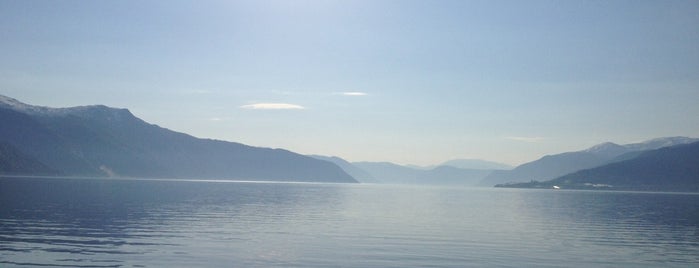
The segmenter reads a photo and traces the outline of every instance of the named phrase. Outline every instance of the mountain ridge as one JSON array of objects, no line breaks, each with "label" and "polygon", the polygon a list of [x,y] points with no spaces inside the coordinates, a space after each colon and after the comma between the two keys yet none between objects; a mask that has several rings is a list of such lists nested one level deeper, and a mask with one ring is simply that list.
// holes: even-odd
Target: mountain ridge
[{"label": "mountain ridge", "polygon": [[514,167],[510,165],[497,162],[479,159],[452,159],[445,162],[437,166],[450,166],[463,169],[471,169],[492,170],[508,170],[514,168]]},{"label": "mountain ridge", "polygon": [[378,183],[399,184],[430,185],[472,186],[489,174],[492,170],[472,169],[463,169],[446,165],[423,169],[414,168],[409,166],[404,166],[388,162],[353,162],[352,165],[356,166],[372,175]]},{"label": "mountain ridge", "polygon": [[0,100],[0,119],[7,127],[0,129],[0,141],[11,144],[21,152],[38,160],[51,168],[59,170],[66,175],[89,176],[156,177],[206,179],[226,179],[304,181],[357,182],[337,165],[280,149],[254,147],[238,143],[208,139],[202,139],[147,123],[134,115],[127,109],[112,108],[102,105],[95,105],[64,108],[51,108],[27,105],[4,95]]},{"label": "mountain ridge", "polygon": [[593,168],[580,170],[551,180],[541,182],[533,181],[525,183],[505,184],[496,185],[496,187],[521,188],[593,189],[618,190],[663,191],[699,192],[699,141],[688,144],[682,144],[644,151],[635,157]]},{"label": "mountain ridge", "polygon": [[657,149],[673,145],[686,144],[699,141],[699,139],[686,137],[674,136],[676,137],[668,137],[656,138],[642,142],[623,145],[619,145],[611,142],[602,143],[583,150],[543,156],[542,158],[520,165],[511,170],[493,172],[481,181],[478,185],[485,186],[492,186],[498,184],[518,182],[527,182],[532,180],[541,181],[550,180],[580,170],[591,168],[634,157],[639,152]]},{"label": "mountain ridge", "polygon": [[373,175],[366,171],[354,165],[346,160],[336,156],[309,155],[309,156],[317,159],[326,161],[331,162],[337,165],[354,178],[358,181],[362,183],[379,183],[380,181],[376,179]]}]

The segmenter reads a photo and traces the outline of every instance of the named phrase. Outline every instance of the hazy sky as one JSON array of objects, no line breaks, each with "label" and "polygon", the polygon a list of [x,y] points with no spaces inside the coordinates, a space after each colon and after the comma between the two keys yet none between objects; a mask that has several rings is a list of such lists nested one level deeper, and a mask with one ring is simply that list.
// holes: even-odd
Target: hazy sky
[{"label": "hazy sky", "polygon": [[137,116],[149,122],[194,136],[240,142],[250,145],[283,148],[305,154],[337,155],[352,161],[388,161],[427,165],[455,158],[476,158],[519,164],[549,154],[578,150],[606,141],[629,143],[662,136],[699,136],[699,1],[261,1],[0,1],[0,93],[31,104],[58,107],[99,104],[130,109]]}]

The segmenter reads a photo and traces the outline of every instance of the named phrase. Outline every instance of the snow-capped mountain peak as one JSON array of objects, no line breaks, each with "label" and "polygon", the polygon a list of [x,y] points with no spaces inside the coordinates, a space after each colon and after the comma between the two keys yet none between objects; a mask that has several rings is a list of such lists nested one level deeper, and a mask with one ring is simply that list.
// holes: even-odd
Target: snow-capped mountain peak
[{"label": "snow-capped mountain peak", "polygon": [[661,148],[666,147],[690,143],[699,141],[699,139],[686,137],[676,136],[678,137],[667,137],[657,138],[638,143],[628,144],[623,146],[632,151],[637,151],[652,150]]},{"label": "snow-capped mountain peak", "polygon": [[610,142],[606,142],[591,147],[583,151],[585,152],[592,153],[598,155],[602,155],[608,157],[614,157],[625,153],[629,151],[626,147]]}]

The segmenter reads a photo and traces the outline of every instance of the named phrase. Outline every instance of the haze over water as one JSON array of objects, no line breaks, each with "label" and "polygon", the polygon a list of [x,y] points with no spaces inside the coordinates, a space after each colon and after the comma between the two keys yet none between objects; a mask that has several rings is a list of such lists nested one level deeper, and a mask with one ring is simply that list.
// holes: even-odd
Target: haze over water
[{"label": "haze over water", "polygon": [[[0,174],[202,178],[234,178],[306,181],[354,181],[348,171],[305,155],[336,156],[353,163],[435,166],[453,159],[487,160],[514,166],[608,142],[625,145],[662,137],[697,137],[699,125],[699,1],[589,1],[375,0],[95,1],[22,1],[0,1]],[[0,267],[591,267],[699,267],[699,198],[697,194],[450,188],[363,184],[273,183],[202,181],[17,178],[0,176]],[[678,184],[666,189],[696,190],[696,176],[695,150],[651,154],[627,161],[621,179],[634,183],[626,186],[606,181],[592,183],[590,187],[650,187],[677,179]],[[609,164],[595,154],[553,163],[535,174],[492,172],[500,183],[557,178],[575,170],[555,171],[572,163]],[[393,182],[446,181],[477,173],[438,168],[398,174]],[[367,173],[364,179],[381,182],[391,178]]]},{"label": "haze over water", "polygon": [[91,267],[428,267],[561,267],[691,267],[699,264],[699,195],[689,194],[496,189],[486,188],[450,188],[379,185],[214,182],[20,178],[0,178],[0,266],[7,267],[42,266]]}]

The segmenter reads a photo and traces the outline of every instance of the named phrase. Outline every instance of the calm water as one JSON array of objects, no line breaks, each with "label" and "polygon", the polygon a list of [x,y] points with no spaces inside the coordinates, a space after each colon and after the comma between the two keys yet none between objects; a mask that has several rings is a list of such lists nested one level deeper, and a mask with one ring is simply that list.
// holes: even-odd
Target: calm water
[{"label": "calm water", "polygon": [[10,178],[0,178],[0,267],[48,266],[65,267],[485,267],[697,267],[699,263],[699,195],[681,194],[462,188],[423,188],[403,186],[266,183]]}]

